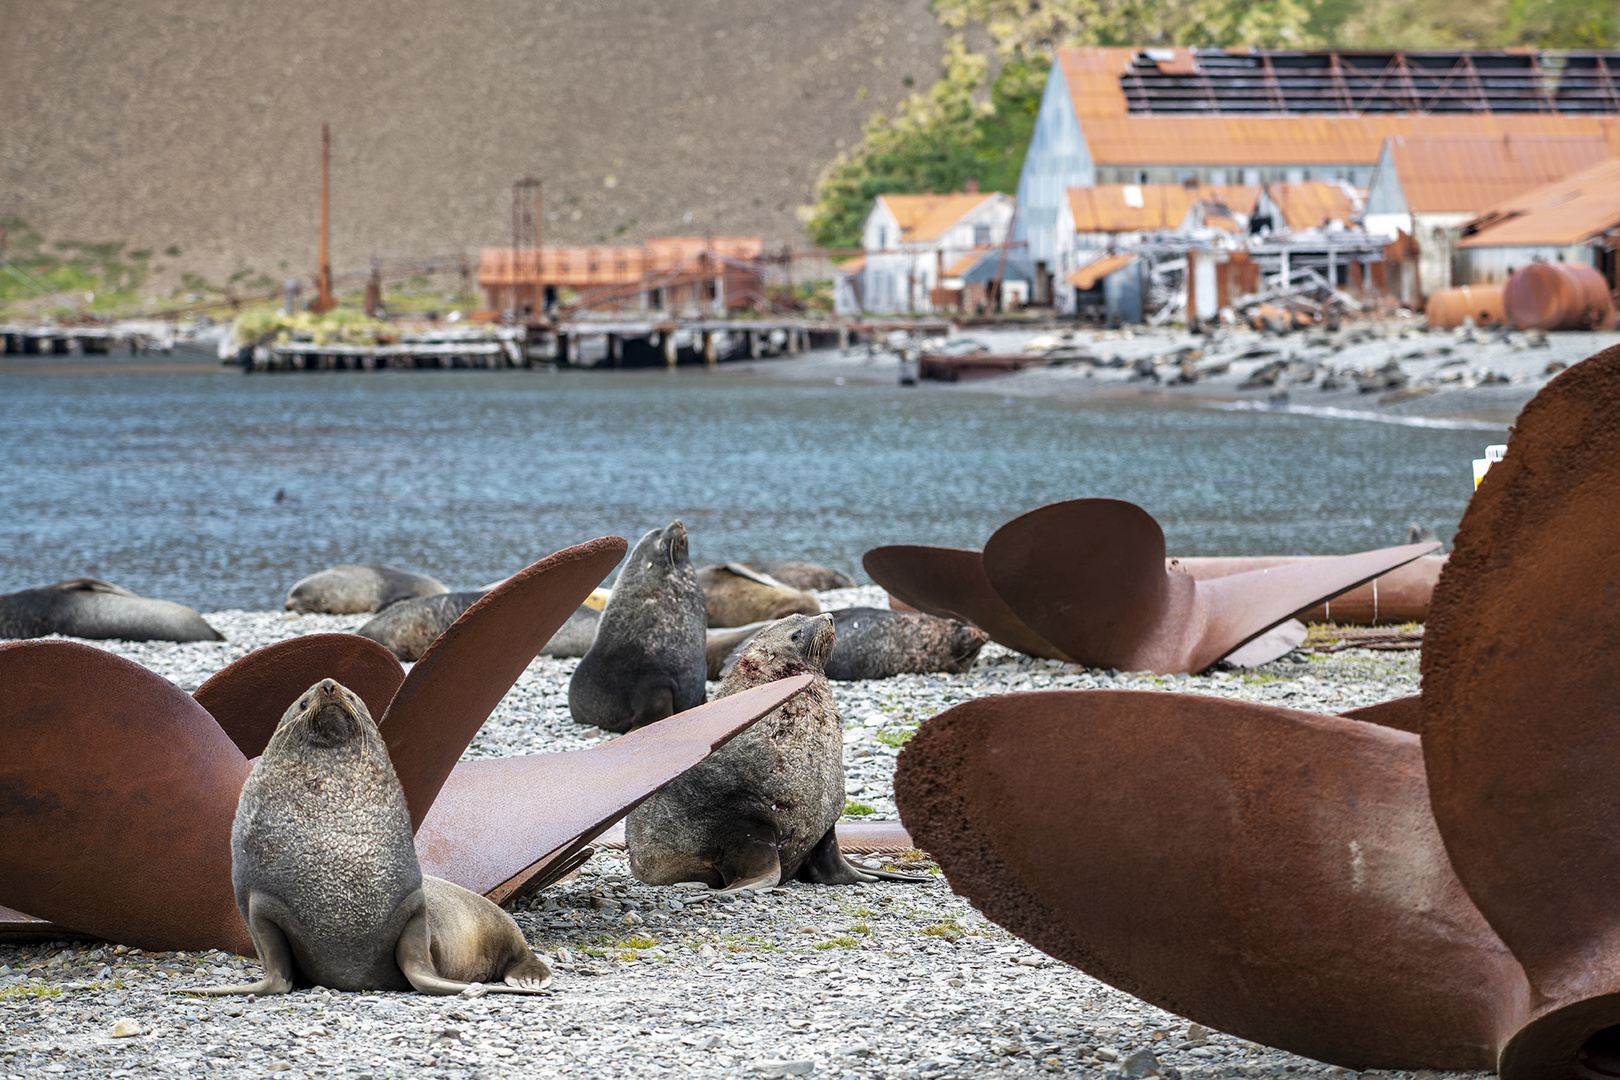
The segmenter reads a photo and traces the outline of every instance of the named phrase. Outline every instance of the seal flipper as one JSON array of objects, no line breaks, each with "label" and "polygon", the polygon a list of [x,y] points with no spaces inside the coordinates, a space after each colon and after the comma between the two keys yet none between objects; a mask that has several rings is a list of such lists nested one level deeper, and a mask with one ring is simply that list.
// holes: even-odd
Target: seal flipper
[{"label": "seal flipper", "polygon": [[675,714],[674,695],[673,688],[667,684],[649,686],[644,683],[636,687],[631,700],[631,728],[638,728],[664,719]]},{"label": "seal flipper", "polygon": [[918,882],[930,880],[924,876],[906,874],[860,866],[848,860],[839,849],[835,826],[830,828],[805,858],[794,875],[796,880],[825,884],[850,884],[883,880]]},{"label": "seal flipper", "polygon": [[434,966],[431,953],[431,936],[426,906],[423,902],[402,930],[395,951],[395,962],[415,990],[424,994],[442,996],[458,995],[472,986],[478,986],[488,993],[540,993],[550,981],[550,969],[531,954],[530,958],[544,975],[533,973],[521,963],[509,973],[505,984],[471,983],[447,979],[439,975]]},{"label": "seal flipper", "polygon": [[729,893],[745,889],[766,889],[777,885],[783,880],[779,849],[776,843],[757,838],[748,838],[738,845],[728,848],[716,867],[726,885],[720,891]]},{"label": "seal flipper", "polygon": [[264,977],[257,983],[204,988],[192,992],[205,996],[255,995],[264,996],[287,993],[294,988],[294,963],[290,947],[285,934],[263,909],[264,893],[253,892],[249,900],[249,930],[264,970]]}]

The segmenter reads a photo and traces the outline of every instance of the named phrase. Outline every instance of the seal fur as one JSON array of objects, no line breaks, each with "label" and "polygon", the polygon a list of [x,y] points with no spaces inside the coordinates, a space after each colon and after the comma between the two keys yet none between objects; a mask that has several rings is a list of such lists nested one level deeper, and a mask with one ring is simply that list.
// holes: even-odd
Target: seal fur
[{"label": "seal fur", "polygon": [[799,560],[750,560],[745,564],[755,570],[793,588],[808,591],[821,591],[854,587],[856,583],[849,575],[827,566]]},{"label": "seal fur", "polygon": [[765,627],[752,638],[717,693],[718,698],[796,674],[813,674],[812,684],[641,803],[626,819],[626,841],[633,875],[649,884],[702,881],[716,889],[768,888],[790,878],[832,884],[879,880],[925,880],[920,878],[857,867],[840,852],[834,827],[845,806],[842,721],[823,669],[835,641],[831,614],[793,615]]},{"label": "seal fur", "polygon": [[302,613],[355,614],[375,612],[401,600],[447,593],[447,587],[434,578],[382,566],[355,564],[341,564],[305,577],[290,587],[284,606],[288,610]]},{"label": "seal fur", "polygon": [[704,594],[707,625],[711,627],[735,627],[754,622],[776,620],[791,614],[815,615],[821,611],[819,602],[809,593],[789,586],[741,563],[728,563],[723,565],[705,567],[698,571],[698,581]]},{"label": "seal fur", "polygon": [[186,642],[225,640],[196,610],[178,603],[141,597],[117,585],[91,578],[80,578],[0,596],[0,638],[36,638],[56,634],[93,640],[164,641]]},{"label": "seal fur", "polygon": [[550,983],[550,969],[532,953],[515,922],[489,900],[450,883],[422,875],[416,855],[408,808],[383,739],[359,696],[327,678],[309,689],[287,710],[243,788],[232,833],[232,875],[236,899],[264,967],[264,978],[254,984],[209,988],[204,994],[280,994],[300,986],[319,985],[341,990],[415,990],[431,994],[454,994],[484,980],[501,980],[489,990],[536,993]]},{"label": "seal fur", "polygon": [[632,550],[599,617],[595,637],[569,681],[569,710],[575,722],[622,733],[702,704],[706,696],[705,625],[704,595],[689,556],[688,536],[684,525],[678,520],[663,529],[649,530]]},{"label": "seal fur", "polygon": [[[437,638],[489,590],[464,592],[454,592],[399,601],[381,611],[354,632],[386,646],[402,661],[416,661]],[[540,650],[540,655],[559,657],[580,657],[588,650],[595,634],[599,612],[583,604]]]},{"label": "seal fur", "polygon": [[[943,672],[956,674],[970,667],[989,638],[982,630],[965,622],[931,615],[865,607],[833,609],[835,641],[825,667],[828,678],[837,681],[855,681],[887,678],[898,674]],[[739,631],[710,631],[712,677],[723,678],[753,630],[739,627]],[[712,654],[730,641],[731,650],[716,665]]]}]

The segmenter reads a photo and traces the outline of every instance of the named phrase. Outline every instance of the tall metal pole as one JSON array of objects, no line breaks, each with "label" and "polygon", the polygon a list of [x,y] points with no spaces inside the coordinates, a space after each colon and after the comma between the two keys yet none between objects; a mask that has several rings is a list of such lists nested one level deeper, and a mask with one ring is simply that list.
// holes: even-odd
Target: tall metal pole
[{"label": "tall metal pole", "polygon": [[321,182],[320,222],[316,295],[309,308],[316,314],[324,313],[337,305],[331,291],[331,270],[329,254],[329,153],[330,143],[329,124],[323,121],[322,130]]}]

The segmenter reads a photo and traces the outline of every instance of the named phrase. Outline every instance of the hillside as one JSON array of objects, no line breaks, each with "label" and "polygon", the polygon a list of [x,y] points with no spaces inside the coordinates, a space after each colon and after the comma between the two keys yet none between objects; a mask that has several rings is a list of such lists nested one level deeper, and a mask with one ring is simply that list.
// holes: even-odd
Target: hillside
[{"label": "hillside", "polygon": [[510,241],[511,181],[527,172],[543,179],[547,243],[631,242],[673,232],[763,234],[771,244],[801,233],[794,210],[810,201],[813,179],[841,148],[859,141],[866,118],[938,78],[944,38],[925,0],[495,0],[472,5],[416,0],[257,4],[238,0],[53,0],[40,4],[0,0],[0,218],[17,217],[50,240],[117,241],[153,252],[154,292],[193,272],[215,282],[311,273],[316,233],[320,122],[333,125],[332,257],[335,269],[363,267],[371,258],[437,254]]}]

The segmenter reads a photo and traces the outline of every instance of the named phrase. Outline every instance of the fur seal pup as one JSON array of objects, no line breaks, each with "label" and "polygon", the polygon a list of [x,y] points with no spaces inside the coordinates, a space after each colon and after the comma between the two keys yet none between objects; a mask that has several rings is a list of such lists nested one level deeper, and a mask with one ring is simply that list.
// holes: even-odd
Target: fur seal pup
[{"label": "fur seal pup", "polygon": [[[437,638],[489,590],[448,593],[399,601],[387,607],[354,632],[384,645],[402,661],[412,662],[419,659]],[[593,640],[599,613],[583,604],[540,650],[540,655],[559,657],[580,657],[588,650]]]},{"label": "fur seal pup", "polygon": [[569,686],[569,708],[574,721],[621,733],[698,706],[705,701],[705,599],[690,559],[688,535],[679,519],[663,529],[649,530],[633,548],[599,617],[594,640],[573,673]]},{"label": "fur seal pup", "polygon": [[135,641],[159,640],[180,642],[225,640],[196,610],[178,603],[141,597],[121,587],[97,579],[81,578],[0,596],[0,638],[36,638],[54,634],[89,639],[111,639]]},{"label": "fur seal pup", "polygon": [[784,584],[743,564],[734,562],[718,566],[705,567],[698,571],[697,578],[704,595],[707,625],[711,627],[735,627],[758,621],[773,621],[791,614],[815,615],[821,611],[815,596]]},{"label": "fur seal pup", "polygon": [[484,980],[502,980],[490,990],[536,993],[550,983],[551,971],[530,949],[515,921],[492,902],[463,888],[420,873],[406,801],[380,733],[360,697],[329,678],[308,689],[285,713],[242,790],[232,833],[232,876],[236,899],[264,967],[264,978],[255,984],[206,989],[210,995],[285,993],[298,986],[319,985],[341,990],[415,990],[430,994],[454,994]]},{"label": "fur seal pup", "polygon": [[[829,679],[837,681],[855,681],[881,679],[904,673],[961,672],[970,667],[989,637],[979,628],[956,620],[919,613],[906,613],[876,608],[858,607],[831,610],[836,638],[824,668]],[[719,669],[721,678],[740,654],[745,639],[738,640],[736,631],[711,631],[711,641],[718,646],[729,633],[734,643],[731,652],[721,660]]]},{"label": "fur seal pup", "polygon": [[834,826],[845,807],[842,721],[823,670],[835,638],[831,614],[791,615],[756,633],[717,692],[717,698],[792,675],[809,673],[816,677],[805,689],[641,803],[626,819],[626,841],[634,876],[653,885],[697,880],[718,889],[767,888],[791,878],[834,885],[881,879],[919,881],[924,878],[856,867],[839,850]]},{"label": "fur seal pup", "polygon": [[376,612],[400,600],[447,593],[448,589],[438,579],[381,566],[350,564],[341,564],[305,577],[291,587],[284,605],[287,610],[303,613],[354,614]]},{"label": "fur seal pup", "polygon": [[798,560],[751,560],[744,564],[795,589],[810,591],[821,591],[854,587],[856,583],[849,575],[826,566]]}]

